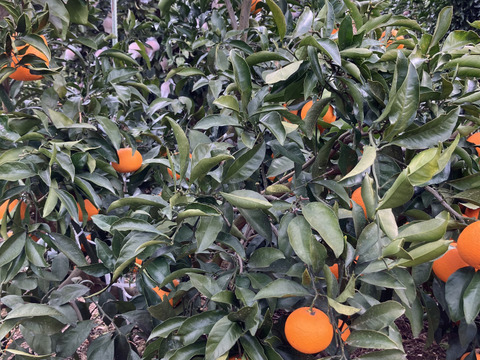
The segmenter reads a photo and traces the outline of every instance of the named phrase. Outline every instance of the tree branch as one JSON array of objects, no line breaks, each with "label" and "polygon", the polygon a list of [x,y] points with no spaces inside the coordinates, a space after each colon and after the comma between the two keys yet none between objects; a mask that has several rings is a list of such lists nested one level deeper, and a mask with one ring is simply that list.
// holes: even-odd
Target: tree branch
[{"label": "tree branch", "polygon": [[440,193],[433,188],[429,186],[425,186],[425,190],[432,194],[442,205],[446,209],[456,218],[463,224],[466,224],[464,216],[461,215],[448,204],[441,195]]}]

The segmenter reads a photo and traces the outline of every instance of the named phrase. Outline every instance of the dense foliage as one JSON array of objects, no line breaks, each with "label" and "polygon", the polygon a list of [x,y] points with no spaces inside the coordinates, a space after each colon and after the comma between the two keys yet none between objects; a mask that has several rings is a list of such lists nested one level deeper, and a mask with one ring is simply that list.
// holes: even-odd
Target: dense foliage
[{"label": "dense foliage", "polygon": [[[0,203],[17,205],[2,214],[0,233],[1,335],[3,359],[13,355],[16,359],[76,357],[79,346],[88,338],[87,359],[226,359],[235,355],[250,359],[349,359],[356,348],[378,349],[362,355],[362,359],[405,359],[401,336],[394,319],[406,314],[417,337],[428,320],[428,343],[448,337],[447,360],[454,359],[478,345],[477,318],[480,308],[480,275],[468,267],[455,272],[445,284],[431,273],[432,261],[447,251],[450,243],[472,219],[462,216],[462,210],[480,207],[478,153],[466,139],[480,124],[480,93],[477,79],[480,74],[480,36],[471,30],[448,31],[453,15],[452,7],[442,8],[432,34],[424,30],[413,18],[385,13],[382,4],[345,0],[323,1],[258,1],[256,14],[250,14],[251,1],[162,0],[118,1],[116,17],[107,1],[44,0],[2,1],[0,95],[4,107],[0,119]],[[285,340],[284,325],[288,313],[303,306],[324,310],[334,327],[342,319],[352,332],[345,342],[339,329],[328,349],[316,355],[300,354]],[[30,44],[49,58],[49,65],[36,56],[25,56],[16,66],[26,66],[44,79],[29,82],[12,80],[12,57],[25,55],[23,45]],[[132,173],[118,173],[111,165],[118,161],[117,150],[128,147],[142,153],[142,167]],[[361,186],[363,206],[351,201],[352,192]],[[298,111],[310,100],[315,101],[303,120]],[[331,105],[336,121],[321,120]],[[94,327],[105,329],[96,339],[89,335]]]}]

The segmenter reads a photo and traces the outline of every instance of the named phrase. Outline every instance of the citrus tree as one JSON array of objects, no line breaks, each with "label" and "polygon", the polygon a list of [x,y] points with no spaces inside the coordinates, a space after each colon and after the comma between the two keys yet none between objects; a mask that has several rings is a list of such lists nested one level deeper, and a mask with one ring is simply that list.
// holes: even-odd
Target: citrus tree
[{"label": "citrus tree", "polygon": [[[470,351],[472,359],[477,341],[476,319],[480,310],[476,228],[461,232],[471,222],[475,227],[480,205],[475,131],[479,122],[479,37],[474,31],[448,31],[453,14],[451,6],[441,10],[432,35],[410,18],[383,13],[383,5],[346,0],[320,2],[230,1],[137,2],[23,1],[21,6],[2,0],[2,40],[0,160],[0,255],[2,356],[19,358],[78,358],[82,343],[88,359],[348,359],[360,348],[362,359],[405,359],[405,352],[395,320],[404,314],[417,337],[428,319],[428,345],[448,334],[447,360]],[[458,247],[449,245],[460,236]]]}]

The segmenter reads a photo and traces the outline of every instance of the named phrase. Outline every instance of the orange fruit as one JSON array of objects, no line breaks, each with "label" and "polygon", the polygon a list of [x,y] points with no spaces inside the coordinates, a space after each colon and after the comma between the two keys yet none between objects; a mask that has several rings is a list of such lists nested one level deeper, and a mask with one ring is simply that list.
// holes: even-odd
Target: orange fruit
[{"label": "orange fruit", "polygon": [[[327,123],[331,123],[335,121],[336,120],[336,116],[335,116],[333,107],[330,104],[326,113],[323,117],[322,120]],[[301,117],[303,120],[312,106],[313,104],[313,100],[311,100],[305,104],[301,111]],[[318,125],[317,126],[317,127],[321,133],[325,130],[322,126]]]},{"label": "orange fruit", "polygon": [[[12,54],[12,60],[10,66],[15,68],[17,65],[25,55],[34,55],[45,61],[47,68],[49,64],[49,60],[45,54],[38,50],[34,46],[29,45],[18,46],[17,50],[20,51],[26,47],[26,51],[21,55],[16,54]],[[27,66],[32,64],[25,64],[17,67],[16,69],[9,77],[15,80],[20,81],[30,81],[42,79],[44,77],[41,75],[36,75],[31,73]],[[44,41],[45,45],[48,45],[46,39],[43,35],[39,35]]]},{"label": "orange fruit", "polygon": [[131,148],[122,148],[117,151],[117,154],[119,159],[119,163],[113,162],[111,164],[116,171],[120,173],[126,173],[133,172],[139,169],[142,165],[143,160],[142,156],[138,150],[133,151]]},{"label": "orange fruit", "polygon": [[260,9],[262,8],[256,9],[256,7],[257,3],[261,0],[252,0],[251,4],[251,8],[250,10],[251,14],[255,15],[262,10]]},{"label": "orange fruit", "polygon": [[[466,353],[460,358],[460,360],[464,360],[470,353],[470,352]],[[478,350],[474,351],[476,352],[476,359],[479,360],[480,360],[480,355]]]},{"label": "orange fruit", "polygon": [[474,218],[478,219],[478,217],[480,213],[480,208],[475,209],[465,208],[465,211],[463,215],[466,217]]},{"label": "orange fruit", "polygon": [[[398,31],[395,29],[394,28],[391,32],[391,36],[396,37],[397,40],[403,40],[404,38],[404,36],[401,36],[397,37],[396,36]],[[379,40],[381,40],[385,37],[386,33],[387,32],[383,31],[381,36]],[[388,40],[386,46],[387,47],[389,47],[393,42],[393,40]],[[405,45],[401,44],[397,46],[397,49],[403,49]]]},{"label": "orange fruit", "polygon": [[456,271],[461,268],[470,266],[459,256],[456,242],[451,244],[452,247],[443,255],[439,258],[434,261],[433,262],[432,270],[438,278],[444,282],[447,282],[448,278]]},{"label": "orange fruit", "polygon": [[346,342],[350,334],[350,330],[348,326],[343,320],[339,319],[338,324],[338,328],[340,332],[341,336],[341,339],[345,342]]},{"label": "orange fruit", "polygon": [[[475,145],[480,145],[480,132],[478,132],[473,134],[466,139],[466,141],[471,143]],[[480,155],[480,147],[475,147],[476,151],[478,155],[479,157]]]},{"label": "orange fruit", "polygon": [[333,326],[332,326],[328,317],[324,312],[316,308],[302,307],[292,312],[288,317],[285,324],[285,336],[290,345],[298,351],[307,354],[315,354],[327,348],[332,340],[334,333]]},{"label": "orange fruit", "polygon": [[[163,301],[164,301],[166,297],[167,299],[170,292],[169,291],[165,291],[161,289],[157,286],[153,288],[153,289],[161,299]],[[173,305],[173,299],[169,299],[169,302],[172,307]]]},{"label": "orange fruit", "polygon": [[[9,205],[9,200],[4,201],[0,207],[0,220],[2,219],[8,206],[8,213],[12,215],[13,217],[13,213],[15,208],[19,202],[19,200],[17,199],[13,199]],[[22,220],[26,217],[25,216],[27,205],[25,202],[21,201],[20,204],[20,217]]]},{"label": "orange fruit", "polygon": [[338,279],[339,275],[339,269],[338,264],[333,264],[333,265],[329,267],[331,272],[332,272],[334,276]]},{"label": "orange fruit", "polygon": [[480,221],[476,221],[463,229],[458,238],[457,242],[457,246],[458,252],[460,256],[468,265],[472,266],[477,269],[480,269]]},{"label": "orange fruit", "polygon": [[363,211],[364,211],[365,217],[367,217],[367,213],[365,205],[363,199],[361,195],[361,187],[359,187],[352,193],[351,200],[357,204],[362,207]]},{"label": "orange fruit", "polygon": [[[85,198],[84,203],[85,209],[88,216],[86,221],[90,221],[93,215],[95,215],[99,213],[99,210],[94,206],[90,200],[86,199]],[[82,222],[83,222],[83,213],[81,209],[80,204],[77,203],[77,205],[79,216],[79,221]]]},{"label": "orange fruit", "polygon": [[331,35],[333,35],[337,33],[338,31],[338,29],[333,29],[331,33]]},{"label": "orange fruit", "polygon": [[[167,172],[172,179],[173,179],[173,171],[169,168],[167,168]],[[180,180],[180,174],[178,173],[176,173],[176,179],[179,180]],[[189,156],[191,160],[192,158],[192,154],[190,152]],[[188,178],[185,179],[188,181]]]}]

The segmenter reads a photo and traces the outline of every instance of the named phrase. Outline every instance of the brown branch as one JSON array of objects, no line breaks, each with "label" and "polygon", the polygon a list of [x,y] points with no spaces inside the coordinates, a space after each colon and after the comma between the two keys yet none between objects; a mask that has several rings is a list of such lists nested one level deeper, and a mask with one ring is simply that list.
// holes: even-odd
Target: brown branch
[{"label": "brown branch", "polygon": [[[239,30],[243,30],[247,29],[249,25],[249,21],[251,4],[251,0],[243,0],[242,2],[240,15],[239,26]],[[246,42],[247,35],[246,31],[242,36],[242,40]]]},{"label": "brown branch", "polygon": [[231,1],[229,0],[225,0],[225,2],[228,14],[231,21],[232,27],[236,31],[238,27],[237,22]]},{"label": "brown branch", "polygon": [[425,189],[427,191],[433,195],[444,207],[446,209],[456,218],[463,224],[466,224],[465,219],[465,218],[450,206],[444,199],[438,191],[429,186],[426,186]]}]

